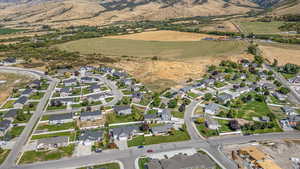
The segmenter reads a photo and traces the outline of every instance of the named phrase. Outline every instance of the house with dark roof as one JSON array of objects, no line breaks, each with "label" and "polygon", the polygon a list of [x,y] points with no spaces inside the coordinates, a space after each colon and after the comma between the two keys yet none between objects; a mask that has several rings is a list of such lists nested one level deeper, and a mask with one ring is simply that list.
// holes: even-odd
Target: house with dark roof
[{"label": "house with dark roof", "polygon": [[101,91],[100,86],[101,85],[96,84],[92,84],[89,88],[90,91],[94,93],[99,92]]},{"label": "house with dark roof", "polygon": [[16,64],[17,61],[15,57],[7,57],[9,58],[5,58],[3,61],[4,66],[5,65],[9,65]]},{"label": "house with dark roof", "polygon": [[121,126],[114,128],[110,130],[111,135],[114,139],[115,140],[128,140],[132,139],[133,136],[139,135],[143,135],[144,133],[140,130],[140,126],[135,125],[132,125],[128,126]]},{"label": "house with dark roof", "polygon": [[4,121],[0,121],[0,136],[3,137],[11,127],[11,121],[7,120],[2,120]]},{"label": "house with dark roof", "polygon": [[60,95],[61,97],[65,97],[71,95],[72,93],[72,88],[70,87],[63,87],[65,88],[61,88],[60,91]]},{"label": "house with dark roof", "polygon": [[157,113],[153,113],[149,114],[150,113],[144,115],[144,121],[147,123],[155,123],[161,119],[158,115]]},{"label": "house with dark roof", "polygon": [[215,103],[210,103],[206,105],[205,104],[204,112],[208,114],[214,115],[218,113],[219,109],[219,105]]},{"label": "house with dark roof", "polygon": [[16,109],[22,109],[25,104],[27,103],[28,99],[28,97],[24,96],[22,96],[14,102],[13,107]]},{"label": "house with dark roof", "polygon": [[81,132],[79,136],[79,142],[84,145],[90,145],[96,142],[101,142],[103,138],[103,134],[104,134],[103,130],[85,130]]},{"label": "house with dark roof", "polygon": [[97,111],[86,111],[81,113],[80,116],[80,120],[83,121],[92,121],[99,120],[103,118],[102,112],[99,110],[95,110]]},{"label": "house with dark roof", "polygon": [[95,82],[94,78],[86,76],[85,77],[81,77],[80,79],[81,83],[86,83],[86,84],[90,83],[94,83]]},{"label": "house with dark roof", "polygon": [[14,121],[14,120],[17,116],[18,111],[20,111],[20,109],[11,109],[5,114],[4,114],[3,118],[6,120],[13,121]]},{"label": "house with dark roof", "polygon": [[25,89],[21,94],[23,96],[29,97],[34,91],[33,89],[29,88]]},{"label": "house with dark roof", "polygon": [[64,86],[67,86],[68,87],[77,85],[77,81],[78,83],[77,79],[73,78],[69,79],[63,81]]},{"label": "house with dark roof", "polygon": [[67,136],[55,136],[57,137],[53,137],[40,139],[37,141],[37,145],[36,148],[37,150],[42,149],[46,149],[46,150],[59,148],[60,147],[64,147],[69,145],[69,137]]},{"label": "house with dark roof", "polygon": [[171,124],[163,124],[165,125],[161,125],[153,127],[150,128],[151,133],[156,136],[161,135],[166,135],[170,132],[173,127],[173,125]]},{"label": "house with dark roof", "polygon": [[63,114],[58,114],[50,115],[49,118],[49,123],[50,125],[61,124],[72,122],[73,122],[73,114],[71,113],[65,113]]},{"label": "house with dark roof", "polygon": [[124,105],[126,106],[114,106],[114,111],[119,115],[130,115],[132,112],[132,110],[130,106],[128,105]]}]

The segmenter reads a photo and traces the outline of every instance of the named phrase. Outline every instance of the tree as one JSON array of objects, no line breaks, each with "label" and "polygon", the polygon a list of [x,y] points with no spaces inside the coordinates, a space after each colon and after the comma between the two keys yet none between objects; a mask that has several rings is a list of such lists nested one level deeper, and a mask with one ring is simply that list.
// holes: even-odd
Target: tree
[{"label": "tree", "polygon": [[16,119],[19,121],[25,121],[27,119],[25,113],[24,115],[23,111],[19,111],[18,110]]},{"label": "tree", "polygon": [[150,128],[148,124],[147,123],[143,123],[141,127],[141,130],[144,132],[148,132]]},{"label": "tree", "polygon": [[182,103],[178,109],[179,112],[184,112],[185,110],[185,106],[186,106],[183,102],[183,105]]},{"label": "tree", "polygon": [[173,99],[169,101],[168,104],[168,108],[175,108],[177,105],[177,99]]},{"label": "tree", "polygon": [[206,93],[204,96],[204,100],[207,101],[211,100],[212,98],[212,94],[210,93]]},{"label": "tree", "polygon": [[240,129],[240,128],[239,124],[237,120],[231,120],[229,123],[229,125],[232,130],[236,130]]},{"label": "tree", "polygon": [[289,64],[284,65],[282,69],[283,72],[289,74],[295,74],[299,72],[299,69],[298,65],[294,64],[287,63]]},{"label": "tree", "polygon": [[287,94],[290,92],[290,89],[285,87],[280,87],[280,89],[278,91],[281,93],[286,95]]},{"label": "tree", "polygon": [[199,124],[203,124],[205,121],[205,119],[203,118],[198,118],[194,121]]}]

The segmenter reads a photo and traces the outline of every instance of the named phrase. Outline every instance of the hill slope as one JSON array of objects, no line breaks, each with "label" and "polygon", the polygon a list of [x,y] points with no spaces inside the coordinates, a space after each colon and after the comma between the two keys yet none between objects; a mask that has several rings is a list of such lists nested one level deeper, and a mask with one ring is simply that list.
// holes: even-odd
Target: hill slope
[{"label": "hill slope", "polygon": [[[32,25],[49,24],[55,26],[82,25],[97,25],[114,22],[115,21],[148,19],[153,20],[181,17],[227,15],[245,13],[257,7],[258,5],[247,0],[176,0],[12,0],[0,0],[0,20],[6,24],[15,25],[23,24],[27,26]],[[8,1],[14,3],[7,3]]]}]

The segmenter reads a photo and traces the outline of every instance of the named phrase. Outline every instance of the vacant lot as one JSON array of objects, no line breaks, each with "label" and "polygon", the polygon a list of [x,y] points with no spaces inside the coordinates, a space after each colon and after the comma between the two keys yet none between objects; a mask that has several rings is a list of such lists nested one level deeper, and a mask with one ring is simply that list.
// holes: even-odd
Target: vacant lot
[{"label": "vacant lot", "polygon": [[162,31],[157,31],[145,32],[133,34],[126,35],[112,36],[108,36],[104,38],[117,39],[125,39],[134,40],[153,41],[198,41],[206,37],[214,37],[216,38],[220,36],[195,33],[184,32],[172,31],[164,30]]},{"label": "vacant lot", "polygon": [[274,44],[261,43],[260,45],[260,49],[263,51],[263,55],[270,61],[273,62],[274,59],[277,59],[280,65],[282,65],[288,63],[300,64],[300,46],[298,45],[282,44],[278,44],[274,43]]},{"label": "vacant lot", "polygon": [[[158,39],[163,39],[174,40],[172,41],[146,41],[145,38],[150,39],[154,32],[149,32],[138,34],[126,35],[126,38],[133,36],[143,40],[120,39],[110,38],[102,38],[84,39],[70,42],[58,45],[57,47],[64,50],[88,54],[99,53],[117,60],[119,62],[108,65],[124,69],[153,90],[160,91],[168,87],[180,84],[190,78],[200,77],[200,75],[204,73],[206,66],[212,64],[217,64],[222,60],[228,59],[235,60],[249,56],[245,55],[246,43],[241,41],[212,41],[198,40],[204,34],[186,33],[170,31],[165,35],[160,33],[163,31],[156,31]],[[197,41],[179,41],[180,37],[180,33],[184,37],[180,40],[197,39]]]},{"label": "vacant lot", "polygon": [[2,104],[5,99],[9,96],[12,91],[12,89],[19,86],[23,86],[27,84],[31,79],[32,78],[21,76],[23,75],[19,75],[11,73],[2,73],[1,71],[0,76],[0,80],[5,80],[6,82],[2,84],[0,84],[0,104]]},{"label": "vacant lot", "polygon": [[264,34],[281,33],[279,32],[283,32],[278,29],[278,28],[284,24],[284,22],[238,22],[238,23],[243,31],[247,33]]}]

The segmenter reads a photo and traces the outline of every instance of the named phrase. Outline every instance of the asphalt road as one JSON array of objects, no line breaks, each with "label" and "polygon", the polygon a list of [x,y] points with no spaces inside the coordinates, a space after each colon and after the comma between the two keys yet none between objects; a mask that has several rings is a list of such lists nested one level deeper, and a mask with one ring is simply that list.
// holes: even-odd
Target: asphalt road
[{"label": "asphalt road", "polygon": [[17,73],[21,71],[23,73],[35,74],[40,77],[44,77],[51,81],[47,91],[37,106],[36,110],[33,114],[26,126],[21,134],[18,138],[13,148],[2,165],[1,164],[1,168],[6,169],[10,168],[15,165],[16,162],[19,156],[22,151],[23,147],[27,142],[35,125],[38,121],[42,114],[44,108],[47,103],[47,101],[50,97],[51,93],[54,89],[56,82],[55,80],[49,77],[38,71],[22,69],[20,68],[7,67],[9,68],[4,67],[0,67],[1,70],[5,70],[14,71]]},{"label": "asphalt road", "polygon": [[197,101],[193,101],[187,106],[186,107],[185,113],[184,115],[184,119],[186,126],[188,132],[191,138],[191,140],[203,140],[203,139],[200,135],[195,127],[195,125],[192,120],[193,120],[192,117],[193,113],[197,107],[197,106],[199,102]]}]

